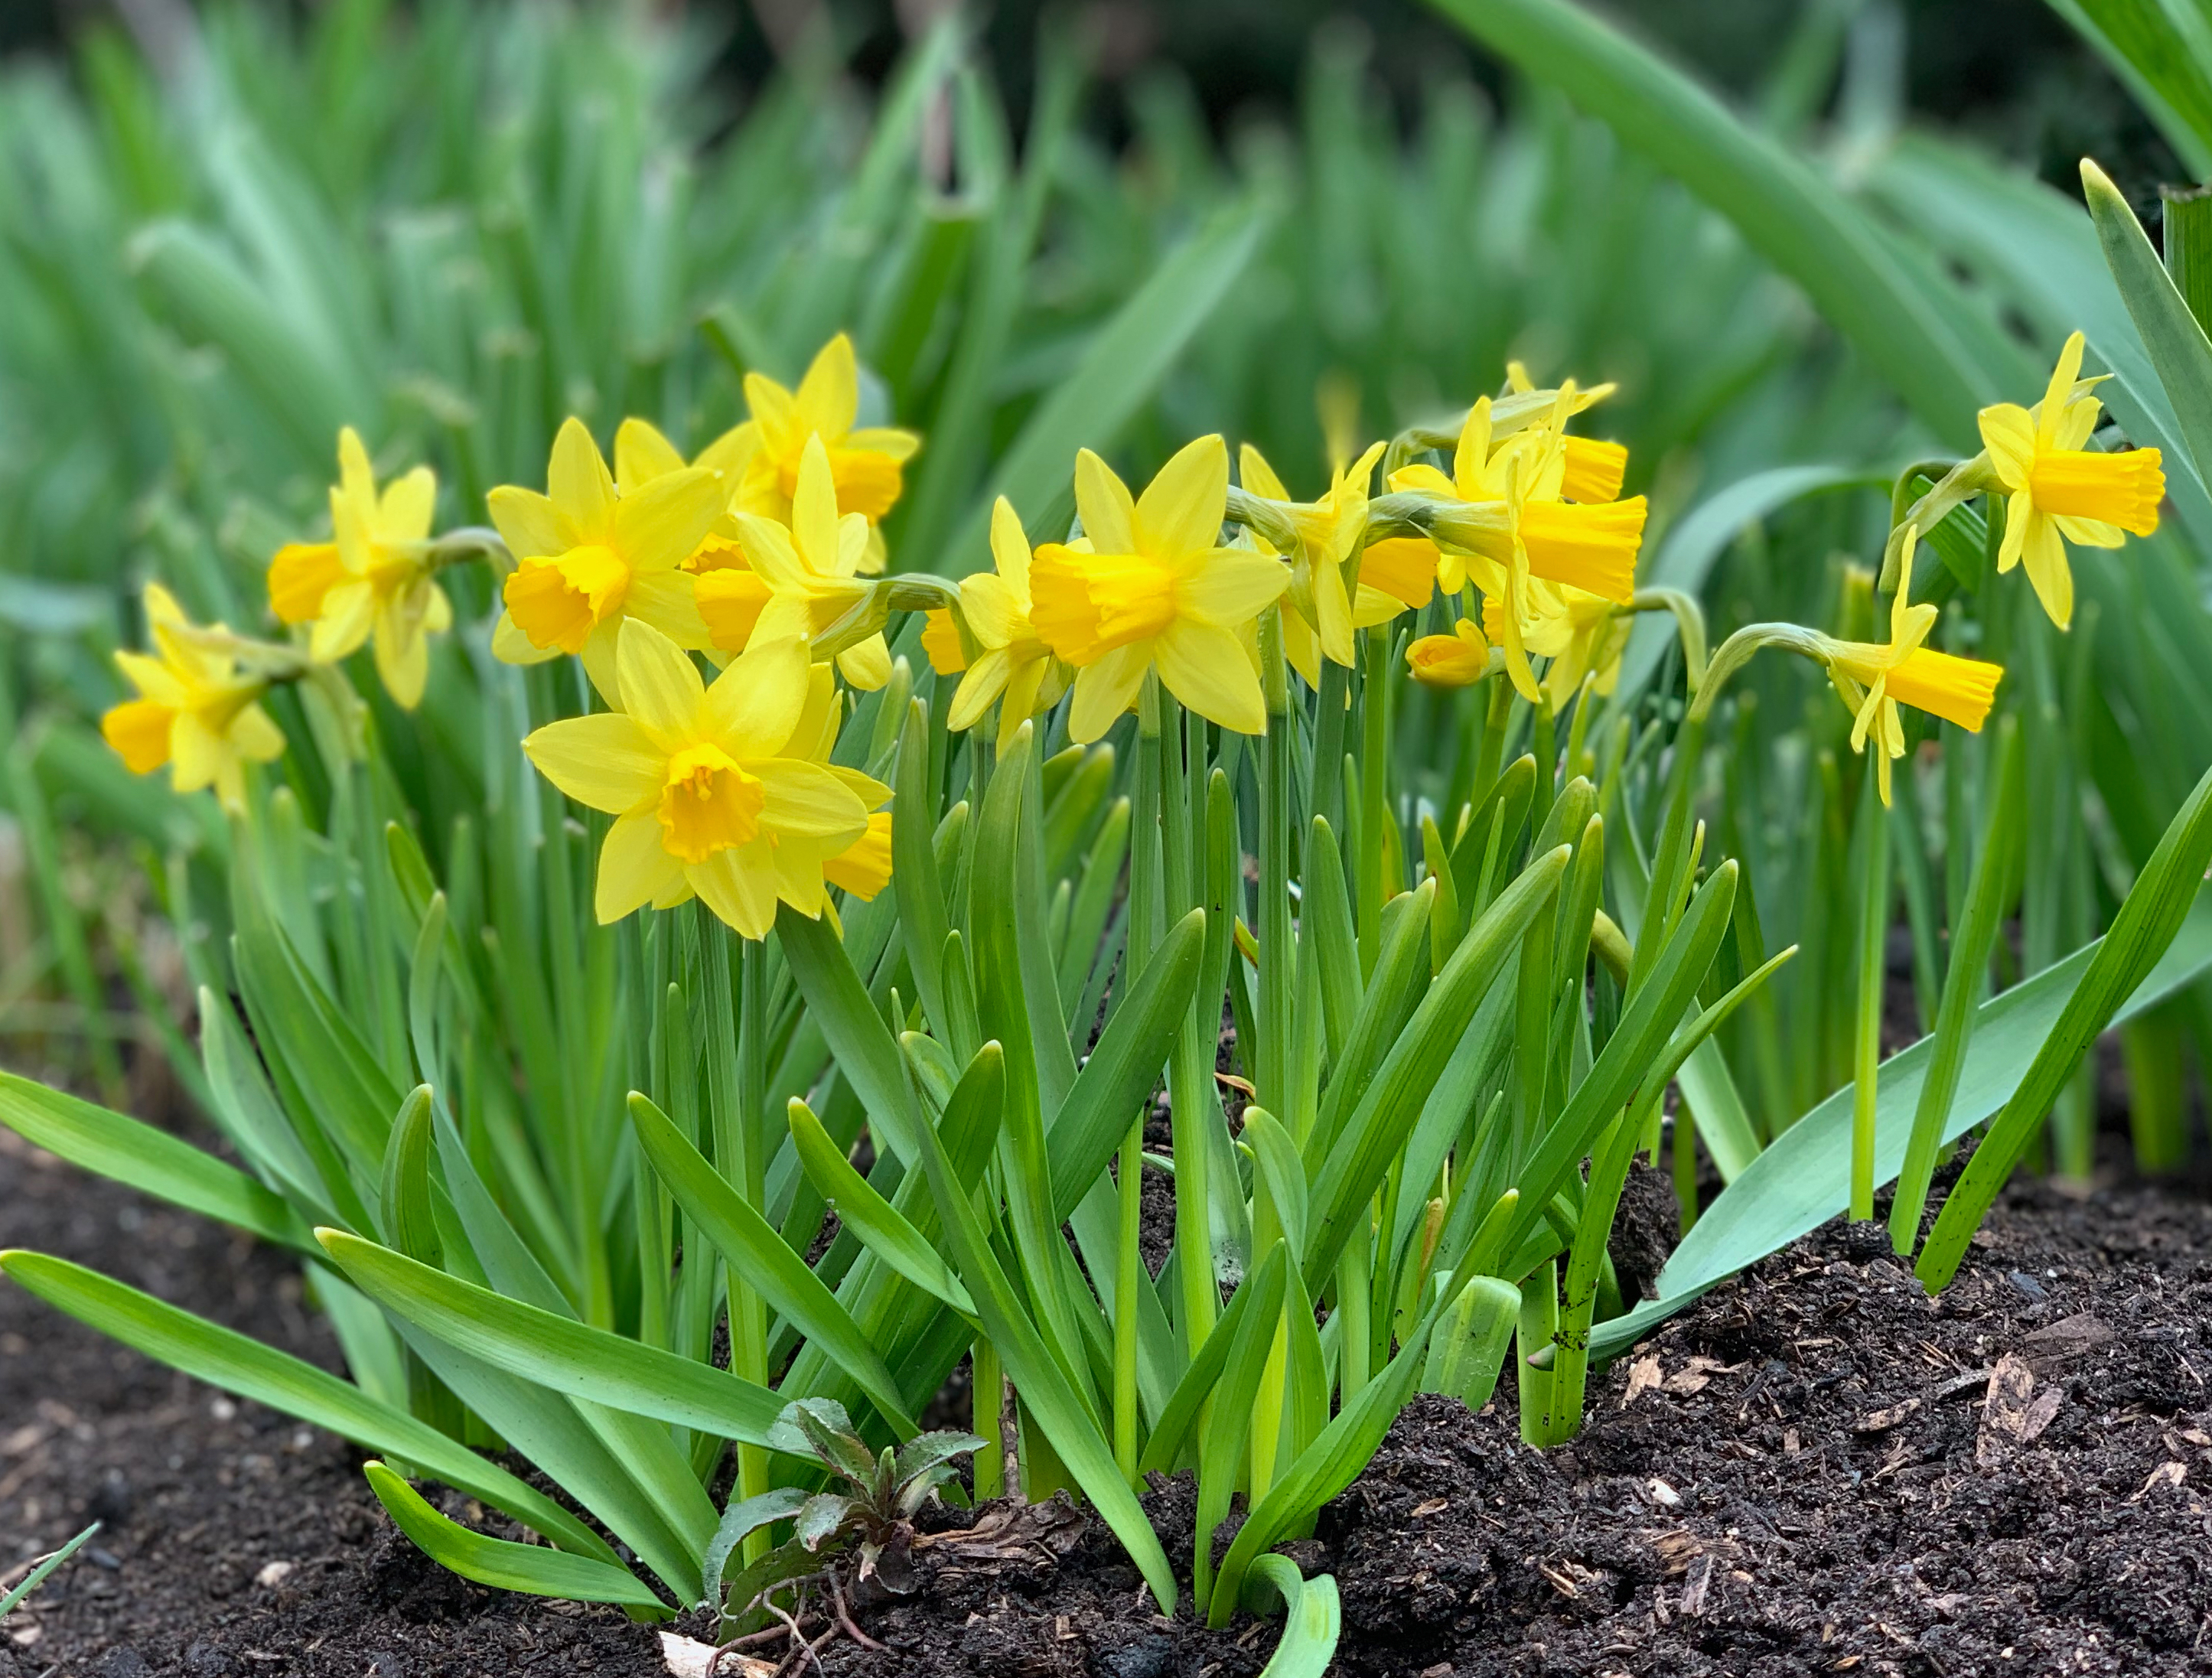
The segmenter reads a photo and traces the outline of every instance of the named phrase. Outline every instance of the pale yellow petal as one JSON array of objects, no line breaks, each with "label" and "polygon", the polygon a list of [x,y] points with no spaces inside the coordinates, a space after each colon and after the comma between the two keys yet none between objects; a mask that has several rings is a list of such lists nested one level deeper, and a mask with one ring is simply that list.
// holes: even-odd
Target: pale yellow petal
[{"label": "pale yellow petal", "polygon": [[1020,632],[1027,629],[1026,612],[1006,582],[994,572],[976,572],[961,581],[961,602],[970,631],[985,647],[1004,647]]},{"label": "pale yellow petal", "polygon": [[684,469],[657,477],[623,496],[613,508],[613,545],[635,572],[673,570],[690,556],[725,509],[726,495],[720,479],[709,471]]},{"label": "pale yellow petal", "polygon": [[708,649],[712,644],[711,634],[697,605],[698,577],[681,571],[655,571],[633,574],[624,603],[625,614],[650,623],[678,646],[699,652]]},{"label": "pale yellow petal", "polygon": [[2042,519],[2030,532],[2024,547],[2023,558],[2029,581],[2049,617],[2057,627],[2063,630],[2069,626],[2073,601],[2073,586],[2070,567],[2059,532],[2049,520]]},{"label": "pale yellow petal", "polygon": [[1006,688],[1012,664],[1004,647],[995,647],[980,654],[964,674],[946,716],[947,726],[952,732],[963,732],[973,726]]},{"label": "pale yellow petal", "polygon": [[550,497],[586,542],[604,537],[615,505],[615,486],[599,448],[582,421],[572,416],[565,421],[556,435],[549,462],[548,485]]},{"label": "pale yellow petal", "polygon": [[633,416],[623,419],[616,435],[614,467],[616,482],[625,499],[649,480],[686,469],[681,453],[658,428],[644,418]]},{"label": "pale yellow petal", "polygon": [[331,662],[352,654],[368,639],[377,612],[373,584],[363,579],[341,582],[329,590],[323,599],[321,616],[314,622],[309,637],[310,656],[319,662]]},{"label": "pale yellow petal", "polygon": [[500,661],[512,665],[528,666],[549,661],[562,655],[557,643],[541,647],[533,642],[507,612],[502,611],[495,624],[491,644],[493,654]]},{"label": "pale yellow petal", "polygon": [[763,840],[714,853],[706,862],[684,866],[685,879],[709,909],[743,936],[757,940],[765,938],[775,921],[776,897],[772,849]]},{"label": "pale yellow petal", "polygon": [[1290,569],[1280,559],[1241,549],[1218,548],[1192,556],[1180,570],[1176,589],[1177,616],[1226,629],[1251,621],[1279,598],[1289,585]]},{"label": "pale yellow petal", "polygon": [[1162,556],[1176,556],[1213,549],[1219,544],[1228,483],[1228,458],[1224,440],[1212,434],[1185,445],[1160,469],[1137,502],[1135,520],[1142,551]]},{"label": "pale yellow petal", "polygon": [[2019,562],[2033,526],[2043,520],[2044,516],[2036,509],[2031,494],[2024,485],[2007,497],[2004,529],[1996,567],[2001,575],[2012,569]]},{"label": "pale yellow petal", "polygon": [[1080,521],[1094,551],[1105,554],[1138,553],[1135,506],[1125,483],[1098,455],[1086,448],[1079,451],[1074,474],[1074,494]]},{"label": "pale yellow petal", "polygon": [[809,568],[823,575],[841,575],[837,569],[839,550],[839,524],[834,479],[825,448],[818,434],[809,438],[802,453],[792,506],[791,529],[796,551]]},{"label": "pale yellow petal", "polygon": [[913,457],[920,449],[922,440],[918,433],[901,429],[884,427],[852,429],[846,435],[843,446],[848,452],[882,453],[895,461],[902,462]]},{"label": "pale yellow petal", "polygon": [[1002,495],[994,501],[989,538],[996,575],[1004,581],[1025,613],[1030,601],[1029,571],[1032,550],[1021,520],[1008,499]]},{"label": "pale yellow petal", "polygon": [[396,704],[404,710],[413,710],[420,702],[428,679],[428,640],[418,618],[403,607],[389,606],[378,614],[374,639],[374,660],[380,680]]},{"label": "pale yellow petal", "polygon": [[892,672],[892,661],[885,638],[879,632],[837,654],[837,669],[853,686],[863,691],[875,691],[888,684]]},{"label": "pale yellow petal", "polygon": [[856,359],[849,336],[840,331],[819,351],[801,380],[795,397],[800,423],[807,429],[831,439],[842,439],[857,416],[859,395]]},{"label": "pale yellow petal", "polygon": [[1154,642],[1154,655],[1163,682],[1184,705],[1219,725],[1246,734],[1263,733],[1267,718],[1258,678],[1238,638],[1227,629],[1185,619],[1172,623]]},{"label": "pale yellow petal", "polygon": [[434,474],[426,466],[417,466],[389,483],[383,491],[379,508],[379,520],[384,539],[395,542],[421,541],[428,537],[434,520],[436,489]]},{"label": "pale yellow petal", "polygon": [[600,925],[611,924],[646,904],[658,901],[684,883],[683,865],[664,848],[662,825],[653,813],[623,815],[611,824],[602,847],[594,891],[594,914]]},{"label": "pale yellow petal", "polygon": [[1076,744],[1087,745],[1102,737],[1136,702],[1151,661],[1152,644],[1139,642],[1109,652],[1076,674],[1069,724],[1070,737]]},{"label": "pale yellow petal", "polygon": [[718,677],[707,694],[703,730],[740,758],[782,754],[798,731],[811,696],[811,667],[803,643],[789,638],[767,642],[757,635],[751,645]]},{"label": "pale yellow petal", "polygon": [[868,812],[859,798],[826,767],[796,758],[769,758],[748,762],[747,769],[761,781],[764,795],[760,820],[775,832],[833,842],[841,848],[866,830]]},{"label": "pale yellow petal", "polygon": [[489,514],[515,560],[557,556],[580,544],[574,523],[546,495],[520,486],[501,485],[490,489],[487,497]]},{"label": "pale yellow petal", "polygon": [[1999,404],[1981,410],[1978,418],[1981,436],[1998,478],[2008,490],[2026,485],[2035,451],[2034,427],[2027,410],[2014,404]]},{"label": "pale yellow petal", "polygon": [[605,712],[553,722],[531,733],[522,744],[532,763],[564,794],[586,806],[614,815],[649,808],[659,799],[667,775],[667,755],[635,720],[619,712]]},{"label": "pale yellow petal", "polygon": [[631,617],[622,624],[617,642],[617,668],[623,708],[665,753],[680,749],[698,733],[705,690],[700,674],[691,659],[667,636],[646,622]]},{"label": "pale yellow petal", "polygon": [[1291,499],[1277,474],[1254,445],[1247,441],[1240,446],[1238,459],[1238,480],[1241,487],[1251,494],[1269,500],[1286,502]]}]

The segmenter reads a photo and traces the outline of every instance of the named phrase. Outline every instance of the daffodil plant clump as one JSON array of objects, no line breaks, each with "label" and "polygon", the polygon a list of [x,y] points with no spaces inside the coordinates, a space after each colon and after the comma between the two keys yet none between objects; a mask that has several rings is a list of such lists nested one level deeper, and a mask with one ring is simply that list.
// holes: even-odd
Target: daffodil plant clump
[{"label": "daffodil plant clump", "polygon": [[[222,902],[172,873],[170,913],[229,928],[191,945],[206,1102],[239,1164],[25,1079],[0,1079],[0,1117],[46,1148],[297,1251],[347,1355],[349,1379],[326,1374],[58,1258],[7,1253],[11,1280],[137,1347],[358,1441],[377,1497],[429,1554],[474,1580],[663,1616],[711,1604],[732,1638],[842,1625],[864,1574],[890,1587],[922,1502],[1075,1494],[1125,1545],[1161,1611],[1291,1608],[1279,1669],[1318,1672],[1334,1636],[1334,1588],[1273,1554],[1358,1473],[1411,1394],[1510,1395],[1532,1444],[1577,1434],[1592,1365],[1679,1297],[1626,1298],[1607,1243],[1631,1169],[1669,1147],[1692,1213],[1700,1148],[1731,1186],[1704,1218],[1736,1231],[1737,1263],[1788,1238],[1760,1183],[1809,1171],[1858,1218],[1901,1170],[1892,1231],[1911,1254],[1940,1153],[1992,1110],[1959,1097],[1996,930],[2017,891],[2021,745],[1997,647],[2021,600],[2068,627],[2070,555],[2153,531],[2163,489],[2156,449],[2109,449],[2077,334],[2037,405],[1988,408],[1977,457],[1917,465],[1892,487],[1890,535],[1832,623],[1754,623],[1711,647],[1697,599],[1641,577],[1649,512],[1624,449],[1592,433],[1611,386],[1538,386],[1517,363],[1451,423],[1365,443],[1343,402],[1324,403],[1334,460],[1310,500],[1252,447],[1190,440],[1138,489],[1089,449],[1070,461],[1074,522],[1042,529],[1002,496],[977,552],[898,553],[884,532],[923,437],[892,425],[842,334],[791,387],[750,373],[745,423],[712,440],[562,425],[542,484],[493,489],[481,523],[444,524],[431,471],[342,433],[329,524],[270,556],[264,624],[197,624],[156,585],[105,735],[131,769],[220,799],[233,839]],[[1838,982],[1820,993],[1850,1034],[1850,1085],[1804,1117],[1760,1097],[1778,967],[1737,857],[1746,672],[1762,649],[1810,660],[1843,703],[1822,720],[1866,765],[1838,794],[1854,826]],[[1918,1250],[1922,1280],[1939,1287],[2083,1049],[2170,943],[2208,844],[2202,787],[2159,850]],[[1878,1066],[1893,829],[1996,714],[1971,763],[1988,810],[1930,1043]],[[1195,1472],[1194,1575],[1178,1579],[1136,1493],[1152,1471]],[[458,1526],[409,1483],[442,1481],[537,1535],[520,1543]],[[1157,1273],[1143,1259],[1146,1175],[1172,1189],[1171,1250]],[[969,1432],[922,1434],[918,1419],[967,1359]],[[514,1448],[567,1494],[557,1501],[496,1463]],[[1245,1519],[1218,1562],[1212,1533],[1242,1498]]]}]

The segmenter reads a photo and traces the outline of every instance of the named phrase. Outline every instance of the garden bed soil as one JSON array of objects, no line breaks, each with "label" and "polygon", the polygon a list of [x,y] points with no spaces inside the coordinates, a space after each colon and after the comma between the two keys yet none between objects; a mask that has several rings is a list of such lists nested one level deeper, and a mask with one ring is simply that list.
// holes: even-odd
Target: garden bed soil
[{"label": "garden bed soil", "polygon": [[[1447,1400],[1419,1399],[1297,1555],[1341,1588],[1346,1678],[1525,1674],[2212,1672],[2212,1209],[2197,1193],[2117,1185],[2088,1200],[2032,1181],[2010,1189],[1952,1290],[1928,1300],[1875,1231],[1830,1226],[1687,1310],[1594,1381],[1591,1426],[1576,1444],[1544,1455],[1518,1444],[1510,1387],[1480,1416]],[[542,1672],[625,1678],[664,1671],[658,1637],[613,1612],[494,1595],[443,1574],[394,1534],[362,1483],[352,1448],[167,1371],[0,1286],[0,1578],[96,1515],[108,1523],[92,1551],[49,1584],[0,1638],[0,1678],[282,1674],[356,1678]],[[1095,1526],[1049,1548],[991,1559],[926,1547],[916,1596],[861,1612],[887,1653],[835,1641],[821,1651],[829,1678],[908,1673],[1243,1678],[1265,1663],[1274,1630],[1243,1620],[1218,1635],[1155,1616],[1115,1544]],[[285,1257],[76,1173],[0,1134],[0,1240],[72,1255],[329,1366],[335,1354]],[[1146,1498],[1180,1568],[1188,1566],[1189,1488],[1170,1480]]]}]

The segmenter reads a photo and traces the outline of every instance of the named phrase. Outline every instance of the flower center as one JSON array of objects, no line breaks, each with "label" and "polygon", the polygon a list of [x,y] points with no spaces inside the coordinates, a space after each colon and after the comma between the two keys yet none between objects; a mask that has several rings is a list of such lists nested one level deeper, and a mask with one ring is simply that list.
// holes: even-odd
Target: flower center
[{"label": "flower center", "polygon": [[1077,666],[1091,664],[1107,653],[1157,635],[1175,620],[1176,579],[1167,566],[1147,556],[1079,554],[1054,543],[1037,548],[1030,569],[1030,625],[1037,639],[1054,654]]},{"label": "flower center", "polygon": [[556,647],[570,654],[580,653],[592,629],[621,610],[630,581],[630,568],[616,552],[602,545],[578,547],[557,556],[525,558],[504,586],[504,599],[513,620],[536,647]]},{"label": "flower center", "polygon": [[674,754],[669,760],[665,784],[655,814],[663,829],[663,845],[669,854],[687,863],[702,863],[719,851],[744,844],[758,834],[765,793],[763,783],[715,745],[701,743]]}]

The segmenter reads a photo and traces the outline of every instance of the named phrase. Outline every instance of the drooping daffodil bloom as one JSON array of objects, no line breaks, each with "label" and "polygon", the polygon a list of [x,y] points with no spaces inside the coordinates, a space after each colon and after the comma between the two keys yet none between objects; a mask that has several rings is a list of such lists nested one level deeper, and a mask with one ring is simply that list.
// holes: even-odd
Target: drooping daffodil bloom
[{"label": "drooping daffodil bloom", "polygon": [[494,631],[493,651],[508,663],[534,663],[565,653],[580,656],[594,688],[610,704],[617,701],[617,647],[622,626],[633,618],[647,623],[678,646],[702,650],[710,643],[695,599],[693,576],[683,568],[723,510],[726,494],[716,471],[696,467],[663,473],[620,490],[588,429],[573,416],[562,424],[551,449],[546,494],[508,484],[492,489],[489,511],[518,564],[503,586],[505,612]]},{"label": "drooping daffodil bloom", "polygon": [[277,551],[267,569],[267,587],[277,618],[288,625],[309,625],[309,656],[321,663],[347,657],[372,638],[379,677],[396,703],[409,710],[419,703],[428,677],[428,637],[450,629],[453,608],[434,575],[429,542],[436,483],[430,469],[417,465],[380,489],[359,433],[349,426],[341,430],[338,442],[339,482],[329,491],[333,539],[325,543],[289,544]]},{"label": "drooping daffodil bloom", "polygon": [[2024,563],[2031,584],[2051,620],[2063,629],[2071,622],[2073,585],[2066,544],[2117,549],[2128,533],[2146,537],[2156,531],[2165,486],[2160,452],[2154,447],[2110,453],[2084,447],[2096,427],[2101,404],[2095,397],[2075,390],[2085,343],[2077,331],[2066,340],[2043,399],[2032,410],[2005,403],[1981,410],[1978,421],[1992,474],[2006,496],[2005,529],[1996,562],[2001,574]]},{"label": "drooping daffodil bloom", "polygon": [[[726,430],[687,462],[672,441],[650,422],[634,416],[624,419],[615,435],[614,472],[618,492],[627,494],[654,479],[696,468],[718,473],[726,496],[733,497],[754,444],[743,424]],[[742,568],[747,565],[735,520],[726,509],[682,564],[684,569],[694,573],[720,568]]]},{"label": "drooping daffodil bloom", "polygon": [[707,686],[690,654],[647,622],[631,617],[618,630],[615,700],[621,708],[557,721],[536,731],[523,742],[532,762],[566,795],[615,818],[600,853],[594,908],[602,925],[648,904],[665,909],[696,895],[720,918],[747,939],[765,938],[781,902],[811,917],[822,912],[828,866],[869,836],[871,812],[889,800],[890,789],[865,775],[819,761],[811,755],[824,733],[823,709],[804,647],[793,639],[763,641],[748,649]]},{"label": "drooping daffodil bloom", "polygon": [[[961,608],[969,631],[981,649],[970,662],[961,649],[963,678],[947,713],[947,726],[956,733],[972,727],[994,702],[1000,703],[999,745],[1002,751],[1009,747],[1020,724],[1057,702],[1067,687],[1068,675],[1032,626],[1030,580],[1031,549],[1019,518],[1006,497],[1000,496],[994,504],[989,533],[994,568],[969,574],[960,583]],[[924,628],[925,647],[935,661],[941,649],[929,646],[934,625]],[[961,648],[957,629],[946,613],[954,648]]]},{"label": "drooping daffodil bloom", "polygon": [[1890,641],[1887,645],[1821,640],[1822,653],[1832,683],[1855,717],[1850,742],[1855,751],[1863,752],[1870,738],[1875,743],[1879,791],[1885,806],[1891,800],[1891,762],[1905,754],[1899,704],[1908,705],[1978,733],[1984,722],[2003,672],[2002,666],[1930,650],[1923,644],[1940,615],[1935,605],[1909,605],[1912,557],[1917,538],[1917,528],[1908,528],[1902,548],[1899,584],[1893,600]]},{"label": "drooping daffodil bloom", "polygon": [[[258,702],[267,688],[267,679],[241,670],[234,654],[203,641],[175,599],[157,583],[146,586],[143,605],[154,647],[152,655],[118,650],[115,660],[137,696],[110,708],[101,718],[101,734],[134,773],[148,774],[169,764],[173,787],[181,793],[212,786],[226,808],[244,806],[244,763],[272,762],[285,751],[285,737]],[[228,635],[225,625],[212,625],[214,638]]]},{"label": "drooping daffodil bloom", "polygon": [[[1353,630],[1385,623],[1414,604],[1425,603],[1434,564],[1422,560],[1424,591],[1418,603],[1371,583],[1368,574],[1383,569],[1364,554],[1358,589],[1346,590],[1343,564],[1360,539],[1367,520],[1370,478],[1387,445],[1377,441],[1354,460],[1336,462],[1328,494],[1314,503],[1296,503],[1260,452],[1248,442],[1239,449],[1238,477],[1242,487],[1250,494],[1281,505],[1297,538],[1291,559],[1291,581],[1281,602],[1285,655],[1311,687],[1319,685],[1322,659],[1349,667],[1354,660]],[[1260,552],[1274,552],[1274,548],[1255,531],[1252,537]]]},{"label": "drooping daffodil bloom", "polygon": [[1086,449],[1078,456],[1074,494],[1090,552],[1053,543],[1037,548],[1030,566],[1030,623],[1048,650],[1076,670],[1069,734],[1079,744],[1097,740],[1138,700],[1147,672],[1156,672],[1169,691],[1190,709],[1225,727],[1252,735],[1264,732],[1267,716],[1255,657],[1242,632],[1279,599],[1289,584],[1290,570],[1279,559],[1220,543],[1228,482],[1227,446],[1218,435],[1197,439],[1171,458],[1138,498],[1097,455]]},{"label": "drooping daffodil bloom", "polygon": [[1450,633],[1422,636],[1412,641],[1406,651],[1410,675],[1419,683],[1435,688],[1462,688],[1474,684],[1489,672],[1490,647],[1483,632],[1471,618],[1462,617],[1454,623]]}]

